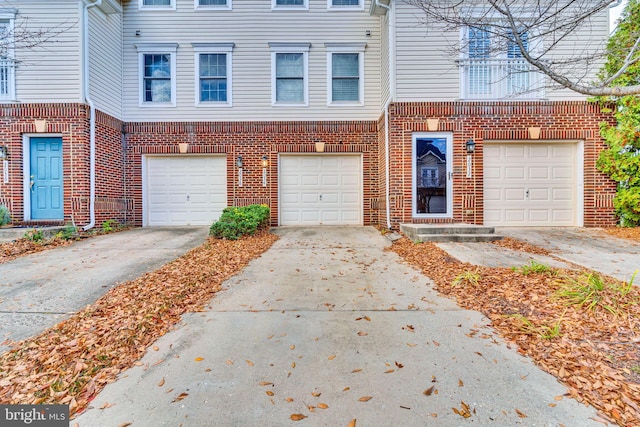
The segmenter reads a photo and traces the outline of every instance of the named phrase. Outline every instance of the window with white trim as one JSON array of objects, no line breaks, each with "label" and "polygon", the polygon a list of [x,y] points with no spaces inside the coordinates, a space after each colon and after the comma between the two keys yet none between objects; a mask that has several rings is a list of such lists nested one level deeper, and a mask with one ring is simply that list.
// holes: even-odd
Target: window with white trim
[{"label": "window with white trim", "polygon": [[234,43],[192,43],[195,54],[196,86],[196,92],[197,96],[196,105],[225,106],[231,106],[232,102],[232,51],[234,47]]},{"label": "window with white trim", "polygon": [[15,70],[14,47],[14,21],[17,10],[12,8],[0,8],[0,40],[4,40],[0,45],[0,100],[15,100]]},{"label": "window with white trim", "polygon": [[[543,97],[539,77],[525,59],[514,37],[500,40],[486,28],[466,28],[464,35],[465,53],[461,59],[461,98],[466,99],[532,98],[538,98]],[[517,35],[527,53],[531,50],[530,35],[526,30]]]},{"label": "window with white trim", "polygon": [[272,54],[272,105],[287,105],[308,106],[308,54],[310,47],[310,43],[290,43],[273,42],[269,44]]},{"label": "window with white trim", "polygon": [[364,105],[364,52],[366,47],[366,43],[326,43],[325,46],[327,50],[327,93],[328,105]]},{"label": "window with white trim", "polygon": [[308,9],[308,0],[272,0],[272,9],[291,9],[293,10]]},{"label": "window with white trim", "polygon": [[175,74],[176,66],[176,55],[178,43],[145,43],[136,45],[139,56],[140,96],[140,106],[175,106],[176,78]]},{"label": "window with white trim", "polygon": [[176,5],[175,0],[139,0],[139,9],[152,10],[157,10],[176,9]]},{"label": "window with white trim", "polygon": [[358,10],[364,8],[364,0],[328,0],[328,6],[327,6],[329,10]]},{"label": "window with white trim", "polygon": [[210,9],[232,9],[232,0],[195,0],[195,9],[201,9],[205,10]]}]

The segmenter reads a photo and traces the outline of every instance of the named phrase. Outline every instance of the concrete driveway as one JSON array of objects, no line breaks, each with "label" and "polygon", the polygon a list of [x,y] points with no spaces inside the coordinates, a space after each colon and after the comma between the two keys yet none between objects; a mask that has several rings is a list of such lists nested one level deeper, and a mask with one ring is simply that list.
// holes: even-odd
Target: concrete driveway
[{"label": "concrete driveway", "polygon": [[[640,269],[640,242],[612,237],[603,230],[597,229],[567,227],[557,228],[497,227],[495,233],[523,241],[550,250],[552,257],[531,254],[498,247],[490,243],[439,243],[440,247],[456,258],[479,265],[508,267],[526,264],[532,259],[552,266],[571,267],[565,261],[597,271],[628,282],[635,272]],[[635,283],[640,285],[640,272]]]},{"label": "concrete driveway", "polygon": [[[81,427],[130,425],[135,426],[278,426],[291,424],[292,413],[307,416],[296,425],[319,426],[345,426],[355,418],[358,426],[457,426],[468,425],[493,426],[602,426],[594,421],[595,411],[561,395],[568,390],[509,347],[486,326],[489,321],[477,312],[460,309],[453,301],[436,295],[428,278],[400,261],[395,253],[383,250],[391,243],[371,227],[347,227],[343,228],[281,228],[274,230],[282,238],[267,252],[225,283],[226,288],[211,301],[209,311],[185,315],[181,324],[156,342],[141,362],[103,390],[92,403],[92,407],[72,421]],[[465,403],[471,411],[469,419],[455,413],[453,407],[463,414]]]},{"label": "concrete driveway", "polygon": [[72,245],[25,256],[0,265],[0,352],[9,350],[9,341],[18,341],[39,333],[52,326],[95,301],[109,289],[119,283],[137,278],[147,271],[152,271],[204,242],[209,230],[204,227],[184,228],[140,228],[92,238],[77,242]]}]

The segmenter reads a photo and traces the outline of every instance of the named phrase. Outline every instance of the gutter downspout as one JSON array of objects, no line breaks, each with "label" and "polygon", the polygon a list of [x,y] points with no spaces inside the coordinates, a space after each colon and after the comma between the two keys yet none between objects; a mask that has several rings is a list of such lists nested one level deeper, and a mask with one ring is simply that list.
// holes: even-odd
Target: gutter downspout
[{"label": "gutter downspout", "polygon": [[[395,98],[395,36],[395,24],[395,8],[392,9],[391,6],[380,5],[388,10],[388,22],[389,28],[388,33],[389,53],[388,51],[389,58],[388,62],[389,70],[389,97],[384,107],[385,119],[385,159],[386,163],[385,174],[385,202],[387,227],[390,231],[392,228],[390,216],[390,141],[389,118],[389,107]],[[377,5],[380,0],[376,0]]]},{"label": "gutter downspout", "polygon": [[81,30],[82,32],[82,48],[81,52],[82,64],[82,99],[90,107],[90,222],[82,228],[85,232],[95,226],[95,199],[96,173],[95,169],[96,151],[96,143],[95,139],[96,127],[96,117],[94,104],[89,93],[89,19],[88,10],[93,7],[100,6],[103,0],[82,0],[83,5]]}]

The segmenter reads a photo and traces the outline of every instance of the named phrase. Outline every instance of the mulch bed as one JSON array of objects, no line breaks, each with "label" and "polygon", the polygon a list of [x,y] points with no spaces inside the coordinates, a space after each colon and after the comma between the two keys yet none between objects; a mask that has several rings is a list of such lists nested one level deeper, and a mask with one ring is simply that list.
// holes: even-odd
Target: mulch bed
[{"label": "mulch bed", "polygon": [[[568,303],[556,293],[565,282],[585,276],[585,271],[553,269],[553,272],[524,274],[521,270],[482,267],[460,262],[432,243],[415,244],[404,237],[395,242],[391,249],[432,279],[438,291],[456,300],[461,307],[482,312],[490,319],[494,328],[520,353],[533,359],[538,366],[558,378],[569,390],[567,395],[597,408],[603,423],[610,422],[623,426],[640,426],[640,320],[640,291],[636,285],[625,297],[609,288],[602,291],[595,309]],[[520,242],[508,240],[500,244],[506,247],[538,253],[540,249]],[[600,275],[611,287],[622,286],[623,282]],[[465,272],[478,274],[467,280],[460,279]],[[619,308],[614,315],[606,310],[605,306]]]},{"label": "mulch bed", "polygon": [[235,241],[210,239],[204,244],[172,262],[135,280],[122,284],[110,290],[95,303],[52,328],[37,336],[15,344],[14,349],[0,355],[0,404],[68,404],[72,415],[84,409],[105,385],[114,381],[119,373],[137,363],[152,343],[171,329],[185,312],[200,311],[220,289],[223,282],[265,251],[277,240],[277,236],[264,232]]}]

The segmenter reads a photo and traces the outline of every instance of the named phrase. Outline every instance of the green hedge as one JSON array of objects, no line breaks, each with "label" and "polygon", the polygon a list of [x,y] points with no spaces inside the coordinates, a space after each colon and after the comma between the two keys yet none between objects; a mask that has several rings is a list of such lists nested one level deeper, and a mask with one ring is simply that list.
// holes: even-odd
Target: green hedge
[{"label": "green hedge", "polygon": [[218,221],[210,227],[210,235],[219,238],[224,238],[230,240],[236,240],[245,235],[253,235],[258,229],[266,228],[269,224],[270,210],[266,205],[255,205],[241,207],[236,207],[232,206],[224,209]]}]

